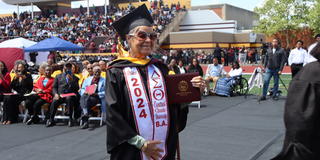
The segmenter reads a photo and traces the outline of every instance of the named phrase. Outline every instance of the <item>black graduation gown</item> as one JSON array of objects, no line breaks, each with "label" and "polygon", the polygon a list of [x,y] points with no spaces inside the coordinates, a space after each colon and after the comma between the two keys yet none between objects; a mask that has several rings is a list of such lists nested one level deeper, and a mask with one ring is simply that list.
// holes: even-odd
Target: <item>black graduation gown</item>
[{"label": "black graduation gown", "polygon": [[[137,67],[141,74],[143,82],[145,86],[147,85],[146,70],[147,65],[153,64],[159,68],[164,76],[168,75],[168,70],[167,66],[160,62],[155,59],[151,59],[149,63],[145,65],[136,64],[126,60],[118,60],[111,63],[107,72],[106,85],[106,99],[107,107],[106,111],[107,113],[106,117],[107,133],[107,150],[111,155],[111,160],[141,160],[140,152],[141,151],[134,146],[126,142],[138,134],[137,133],[130,101],[127,87],[122,69],[129,66],[133,67]],[[167,143],[168,154],[164,160],[174,160],[175,155],[176,151],[178,132],[182,131],[186,124],[187,119],[188,107],[183,108],[179,104],[175,105],[169,105],[169,111],[170,121]]]},{"label": "black graduation gown", "polygon": [[313,62],[306,65],[294,78],[290,84],[287,99],[285,105],[284,121],[285,123],[286,131],[284,143],[281,153],[271,160],[320,160],[320,92],[320,62]]}]

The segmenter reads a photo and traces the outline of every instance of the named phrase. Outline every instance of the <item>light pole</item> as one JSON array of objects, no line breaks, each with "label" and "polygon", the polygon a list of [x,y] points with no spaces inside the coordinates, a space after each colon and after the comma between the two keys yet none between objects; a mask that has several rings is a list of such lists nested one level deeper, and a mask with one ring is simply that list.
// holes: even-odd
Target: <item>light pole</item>
[{"label": "light pole", "polygon": [[34,19],[34,10],[33,3],[31,3],[31,18]]},{"label": "light pole", "polygon": [[20,16],[18,15],[20,15],[19,6],[17,3],[17,18],[19,19]]},{"label": "light pole", "polygon": [[105,6],[104,4],[105,12],[105,18],[107,15],[108,10],[107,12],[107,6],[109,6],[109,0],[105,0]]}]

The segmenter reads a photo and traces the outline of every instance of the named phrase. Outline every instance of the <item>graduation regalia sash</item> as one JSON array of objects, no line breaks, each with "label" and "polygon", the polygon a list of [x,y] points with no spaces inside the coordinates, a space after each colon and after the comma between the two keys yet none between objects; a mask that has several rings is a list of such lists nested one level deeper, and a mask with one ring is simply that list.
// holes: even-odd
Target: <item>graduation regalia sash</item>
[{"label": "graduation regalia sash", "polygon": [[[147,68],[147,85],[149,93],[146,92],[146,89],[141,77],[140,73],[136,67],[127,67],[123,69],[125,80],[128,87],[131,105],[138,134],[147,140],[159,140],[163,142],[157,146],[165,151],[161,155],[162,159],[166,156],[167,152],[166,141],[168,133],[169,127],[169,120],[168,105],[166,89],[165,85],[164,78],[160,71],[157,67],[153,65],[149,65]],[[147,158],[142,152],[142,159],[147,160]]]}]

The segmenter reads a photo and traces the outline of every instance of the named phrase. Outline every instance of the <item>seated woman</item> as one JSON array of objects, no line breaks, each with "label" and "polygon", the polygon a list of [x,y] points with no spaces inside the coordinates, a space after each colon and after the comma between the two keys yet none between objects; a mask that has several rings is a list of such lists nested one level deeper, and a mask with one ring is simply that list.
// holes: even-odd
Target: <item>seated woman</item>
[{"label": "seated woman", "polygon": [[[8,72],[8,68],[7,68],[5,63],[2,61],[0,61],[0,93],[7,93],[11,92],[10,84],[11,80],[10,73]],[[3,98],[0,94],[0,100],[1,102]]]},{"label": "seated woman", "polygon": [[216,86],[214,90],[215,94],[223,96],[230,96],[231,90],[233,85],[236,83],[235,78],[241,76],[243,71],[238,62],[235,62],[232,66],[232,68],[228,74],[227,73],[226,77],[218,79]]},{"label": "seated woman", "polygon": [[194,59],[193,57],[192,62],[189,66],[187,70],[188,73],[198,72],[201,77],[203,77],[203,71],[200,65],[199,64],[198,60],[195,58]]},{"label": "seated woman", "polygon": [[40,119],[39,119],[38,115],[41,109],[41,106],[46,103],[51,103],[53,98],[52,91],[53,84],[54,80],[55,79],[51,77],[52,71],[52,67],[50,66],[46,66],[44,72],[44,76],[41,76],[36,83],[35,85],[34,83],[34,88],[33,90],[38,94],[32,95],[26,98],[26,107],[28,108],[30,116],[31,115],[32,115],[30,119],[28,120],[26,124],[29,125],[33,123],[38,123]]},{"label": "seated woman", "polygon": [[241,76],[243,71],[243,70],[240,66],[239,62],[237,61],[235,62],[234,62],[231,69],[227,75],[225,76],[229,78],[231,77],[234,77]]},{"label": "seated woman", "polygon": [[4,101],[3,100],[3,95],[1,94],[6,93],[12,92],[11,91],[10,84],[11,80],[10,73],[9,73],[7,68],[4,62],[2,61],[0,61],[0,102]]},{"label": "seated woman", "polygon": [[34,77],[33,78],[34,81],[33,81],[35,85],[39,79],[44,76],[45,76],[45,69],[48,65],[49,64],[45,62],[43,63],[39,66],[38,73],[39,74]]},{"label": "seated woman", "polygon": [[178,67],[177,68],[177,64],[176,59],[171,59],[170,63],[168,65],[169,70],[169,74],[180,74],[180,71]]},{"label": "seated woman", "polygon": [[188,72],[187,71],[185,67],[184,68],[184,64],[182,60],[179,60],[178,62],[178,66],[177,66],[179,70],[180,74],[184,74]]},{"label": "seated woman", "polygon": [[14,95],[8,95],[4,96],[4,101],[3,110],[4,114],[3,117],[4,121],[3,124],[10,124],[16,122],[17,122],[18,118],[19,109],[18,107],[20,103],[24,100],[25,100],[24,95],[31,92],[33,88],[33,80],[31,76],[26,70],[26,64],[20,61],[17,65],[17,69],[15,72],[15,76],[12,81],[10,86],[14,91]]}]

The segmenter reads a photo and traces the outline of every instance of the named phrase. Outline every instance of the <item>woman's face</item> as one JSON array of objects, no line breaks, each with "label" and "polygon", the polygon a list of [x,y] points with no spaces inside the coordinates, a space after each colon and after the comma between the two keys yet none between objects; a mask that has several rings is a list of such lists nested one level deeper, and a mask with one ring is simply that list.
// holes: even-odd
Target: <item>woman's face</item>
[{"label": "woman's face", "polygon": [[45,77],[51,77],[52,72],[52,68],[50,67],[46,67],[44,71]]},{"label": "woman's face", "polygon": [[44,75],[45,73],[45,68],[43,67],[39,67],[39,69],[38,70],[40,75]]},{"label": "woman's face", "polygon": [[170,63],[170,65],[175,66],[176,64],[176,60],[174,59],[172,59]]},{"label": "woman's face", "polygon": [[196,59],[193,59],[192,62],[193,65],[196,66],[198,64]]},{"label": "woman's face", "polygon": [[183,66],[183,62],[181,61],[180,60],[178,65],[181,67]]},{"label": "woman's face", "polygon": [[233,69],[237,69],[240,68],[238,64],[236,63],[234,63],[232,67]]},{"label": "woman's face", "polygon": [[73,64],[71,69],[72,73],[74,73],[75,75],[76,71],[76,66],[74,65]]},{"label": "woman's face", "polygon": [[17,70],[18,72],[22,72],[26,69],[25,68],[23,64],[18,64],[17,66]]},{"label": "woman's face", "polygon": [[129,44],[132,56],[138,58],[144,58],[149,55],[150,55],[154,48],[155,41],[157,40],[157,34],[153,31],[152,27],[144,26],[139,26],[139,27],[135,29],[134,33],[128,35],[127,39]]}]

